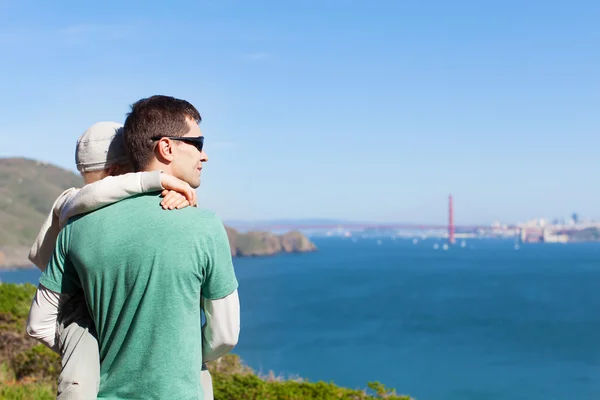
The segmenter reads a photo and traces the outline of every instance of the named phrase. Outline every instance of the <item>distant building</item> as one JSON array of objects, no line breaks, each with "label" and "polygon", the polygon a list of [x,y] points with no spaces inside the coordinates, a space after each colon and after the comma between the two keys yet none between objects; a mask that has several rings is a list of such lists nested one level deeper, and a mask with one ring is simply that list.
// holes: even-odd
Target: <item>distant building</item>
[{"label": "distant building", "polygon": [[542,240],[547,243],[567,243],[569,240],[569,236],[565,234],[557,234],[550,231],[551,230],[544,229],[543,231],[543,235]]},{"label": "distant building", "polygon": [[572,219],[575,224],[577,224],[579,222],[579,218],[577,213],[573,213],[572,215]]}]

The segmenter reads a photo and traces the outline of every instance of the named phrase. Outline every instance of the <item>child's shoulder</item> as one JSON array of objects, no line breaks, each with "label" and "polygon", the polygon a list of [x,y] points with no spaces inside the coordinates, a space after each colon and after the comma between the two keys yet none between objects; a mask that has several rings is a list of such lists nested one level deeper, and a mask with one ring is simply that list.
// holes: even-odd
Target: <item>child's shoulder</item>
[{"label": "child's shoulder", "polygon": [[62,196],[72,196],[78,193],[81,189],[81,188],[72,187],[63,191],[59,197],[59,198]]},{"label": "child's shoulder", "polygon": [[57,215],[60,215],[60,211],[64,205],[78,193],[81,189],[79,188],[71,187],[71,188],[64,190],[56,199],[53,206],[55,212],[59,211]]}]

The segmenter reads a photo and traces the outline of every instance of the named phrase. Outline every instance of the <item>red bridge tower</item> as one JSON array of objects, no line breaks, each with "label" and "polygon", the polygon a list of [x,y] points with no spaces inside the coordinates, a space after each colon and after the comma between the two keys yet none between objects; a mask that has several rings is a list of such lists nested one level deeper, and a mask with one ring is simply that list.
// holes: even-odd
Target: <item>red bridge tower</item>
[{"label": "red bridge tower", "polygon": [[449,214],[448,235],[448,242],[450,245],[455,244],[455,233],[454,220],[453,203],[453,199],[452,195],[449,195]]}]

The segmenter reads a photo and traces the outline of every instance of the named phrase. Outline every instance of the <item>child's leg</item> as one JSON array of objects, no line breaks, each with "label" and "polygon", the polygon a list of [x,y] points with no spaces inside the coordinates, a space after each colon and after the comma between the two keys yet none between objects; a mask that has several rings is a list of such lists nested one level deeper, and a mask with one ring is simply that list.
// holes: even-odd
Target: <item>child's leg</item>
[{"label": "child's leg", "polygon": [[205,368],[207,367],[205,366],[204,362],[202,366],[201,377],[201,385],[203,389],[204,399],[205,400],[214,400],[214,398],[212,380],[209,370]]},{"label": "child's leg", "polygon": [[100,374],[99,348],[93,323],[89,314],[82,292],[69,300],[61,309],[58,321],[59,348],[62,360],[62,368],[59,378],[57,400],[81,400],[96,399],[99,388]]}]

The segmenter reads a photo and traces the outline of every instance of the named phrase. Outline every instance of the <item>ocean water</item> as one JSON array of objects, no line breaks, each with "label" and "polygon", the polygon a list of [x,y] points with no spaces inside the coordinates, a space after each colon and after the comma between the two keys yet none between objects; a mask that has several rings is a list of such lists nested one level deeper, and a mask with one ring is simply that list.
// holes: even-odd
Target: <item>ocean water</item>
[{"label": "ocean water", "polygon": [[[600,399],[600,244],[525,245],[516,251],[510,241],[480,240],[469,241],[466,248],[455,246],[446,251],[434,249],[432,240],[414,244],[410,241],[385,239],[379,245],[376,239],[330,239],[315,240],[321,251],[312,254],[284,255],[268,258],[235,259],[242,309],[242,331],[236,352],[252,367],[258,371],[334,382],[348,387],[365,388],[368,381],[379,381],[419,400],[554,399]],[[35,282],[39,273],[33,270],[0,273],[1,281]]]}]

